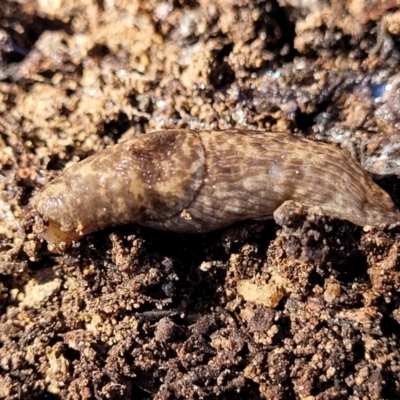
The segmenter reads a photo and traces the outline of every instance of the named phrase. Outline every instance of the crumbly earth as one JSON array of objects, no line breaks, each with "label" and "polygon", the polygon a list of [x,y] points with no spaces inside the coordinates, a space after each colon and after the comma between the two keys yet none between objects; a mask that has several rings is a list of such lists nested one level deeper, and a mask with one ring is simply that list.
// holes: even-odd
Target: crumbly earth
[{"label": "crumbly earth", "polygon": [[41,224],[25,207],[34,193],[63,169],[97,151],[134,135],[167,128],[218,129],[237,127],[291,132],[338,145],[360,162],[399,203],[400,45],[400,12],[393,1],[297,0],[99,0],[7,0],[0,2],[0,399],[400,399],[400,227],[356,227],[348,222],[329,219],[314,208],[306,212],[299,206],[279,210],[275,217],[281,224],[247,221],[207,235],[177,235],[129,225],[98,232],[64,248],[49,247],[34,234],[31,226]]}]

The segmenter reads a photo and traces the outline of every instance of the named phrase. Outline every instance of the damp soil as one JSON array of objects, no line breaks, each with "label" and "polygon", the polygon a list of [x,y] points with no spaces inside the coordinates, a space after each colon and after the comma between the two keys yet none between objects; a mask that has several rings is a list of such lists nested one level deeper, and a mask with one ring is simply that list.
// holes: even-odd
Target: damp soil
[{"label": "damp soil", "polygon": [[188,235],[159,232],[131,224],[91,234],[62,249],[49,248],[29,230],[29,198],[63,169],[100,150],[132,136],[169,128],[212,129],[241,128],[288,132],[337,145],[362,164],[399,204],[400,141],[400,12],[393,1],[200,0],[138,1],[111,0],[1,1],[0,7],[0,399],[396,399],[400,397],[400,227],[356,227],[349,222],[331,219],[312,209],[282,220],[283,227],[271,221],[246,221],[210,234]]}]

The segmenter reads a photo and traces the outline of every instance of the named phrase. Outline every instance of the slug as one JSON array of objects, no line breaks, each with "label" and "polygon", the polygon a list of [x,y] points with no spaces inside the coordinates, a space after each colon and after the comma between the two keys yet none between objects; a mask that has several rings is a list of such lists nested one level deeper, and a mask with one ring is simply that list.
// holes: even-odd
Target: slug
[{"label": "slug", "polygon": [[342,151],[329,145],[295,137],[288,134],[233,129],[224,131],[208,131],[174,130],[151,133],[127,140],[91,156],[67,169],[51,182],[44,186],[31,200],[31,205],[48,224],[41,236],[49,242],[70,242],[78,239],[83,235],[112,226],[130,223],[136,223],[157,229],[188,233],[198,233],[216,230],[241,220],[270,218],[275,210],[286,201],[290,200],[301,203],[306,207],[319,206],[326,215],[346,220],[360,226],[392,223],[400,220],[400,216],[388,194],[375,184],[366,171]]}]

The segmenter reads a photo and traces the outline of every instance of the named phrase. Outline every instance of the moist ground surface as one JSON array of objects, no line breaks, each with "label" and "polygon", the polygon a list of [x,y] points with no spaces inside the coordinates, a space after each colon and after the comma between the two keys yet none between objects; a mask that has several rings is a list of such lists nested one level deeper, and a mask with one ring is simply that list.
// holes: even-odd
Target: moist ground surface
[{"label": "moist ground surface", "polygon": [[49,248],[34,235],[26,206],[34,193],[68,166],[108,146],[135,135],[168,128],[215,129],[241,128],[291,132],[340,147],[372,173],[399,205],[400,153],[399,149],[400,97],[400,12],[392,1],[305,1],[287,0],[269,1],[233,0],[163,1],[19,0],[0,3],[0,399],[396,399],[400,397],[400,228],[359,228],[345,221],[333,220],[312,209],[281,216],[283,223],[246,221],[207,235],[183,235],[159,232],[134,225],[113,228],[92,234],[64,249]]}]

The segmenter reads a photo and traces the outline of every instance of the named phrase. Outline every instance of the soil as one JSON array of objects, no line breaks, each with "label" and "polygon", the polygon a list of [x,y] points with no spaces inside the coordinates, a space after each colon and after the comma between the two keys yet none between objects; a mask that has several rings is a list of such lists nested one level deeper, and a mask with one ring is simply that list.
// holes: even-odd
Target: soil
[{"label": "soil", "polygon": [[272,221],[246,221],[216,232],[200,235],[180,235],[129,225],[94,233],[63,249],[50,248],[30,231],[28,201],[42,186],[71,164],[133,135],[170,128],[225,129],[234,127],[290,132],[341,147],[366,168],[399,204],[400,143],[400,11],[394,1],[297,0],[132,0],[4,0],[0,4],[0,399],[400,399],[400,227],[356,227],[349,222],[330,219],[311,209],[277,225]]}]

